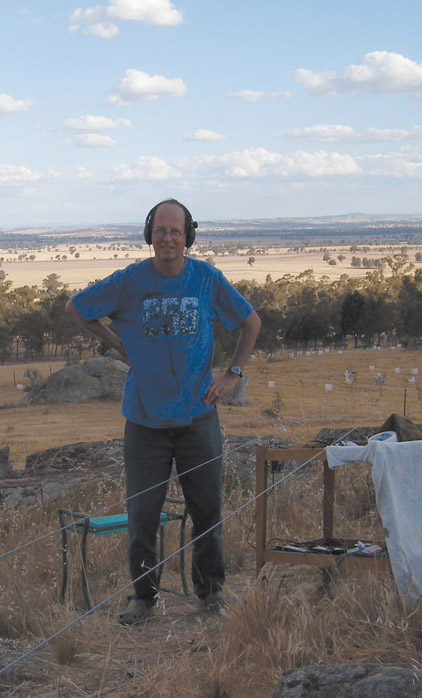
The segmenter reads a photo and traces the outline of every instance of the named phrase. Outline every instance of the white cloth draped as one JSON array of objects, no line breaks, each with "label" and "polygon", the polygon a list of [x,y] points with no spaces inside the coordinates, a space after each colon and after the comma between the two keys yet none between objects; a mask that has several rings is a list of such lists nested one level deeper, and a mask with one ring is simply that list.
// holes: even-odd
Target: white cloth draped
[{"label": "white cloth draped", "polygon": [[422,441],[391,442],[371,439],[366,446],[358,446],[354,444],[328,446],[326,451],[329,467],[334,468],[360,462],[364,462],[373,464],[372,477],[375,486],[377,505],[385,531],[386,543],[393,572],[400,592],[414,600],[422,598]]}]

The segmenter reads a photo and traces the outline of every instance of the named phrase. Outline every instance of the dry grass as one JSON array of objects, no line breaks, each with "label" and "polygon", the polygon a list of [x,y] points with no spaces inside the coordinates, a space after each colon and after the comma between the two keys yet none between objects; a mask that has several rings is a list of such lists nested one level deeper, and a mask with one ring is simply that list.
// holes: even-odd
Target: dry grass
[{"label": "dry grass", "polygon": [[[122,628],[113,616],[126,601],[122,594],[4,676],[0,691],[9,696],[53,697],[210,698],[258,698],[271,694],[282,671],[312,663],[367,663],[413,666],[422,664],[422,609],[407,609],[400,600],[393,579],[387,575],[350,576],[342,566],[334,583],[324,588],[321,572],[301,567],[267,566],[259,583],[254,582],[254,512],[252,507],[229,519],[225,526],[228,607],[219,618],[198,613],[194,598],[161,594],[157,616],[138,628]],[[419,423],[420,399],[418,383],[407,383],[412,368],[418,367],[420,352],[360,350],[290,358],[287,353],[274,363],[260,359],[250,363],[246,372],[252,381],[246,393],[251,406],[240,408],[222,406],[219,411],[225,432],[258,437],[274,433],[295,443],[307,442],[323,427],[353,427],[359,423],[380,424],[392,412],[403,412],[403,392],[407,388],[407,415]],[[0,576],[0,634],[5,662],[13,659],[78,618],[78,609],[81,605],[79,547],[71,535],[70,590],[65,606],[59,603],[61,559],[59,534],[55,535],[0,562]],[[0,411],[0,434],[12,450],[13,460],[22,466],[26,453],[76,441],[94,441],[121,436],[123,426],[118,404],[98,402],[85,405],[37,407],[4,407]],[[270,537],[301,540],[320,535],[322,486],[320,469],[313,465],[273,490],[270,499]],[[338,533],[371,539],[381,534],[368,467],[344,469],[337,477],[336,525]],[[125,535],[88,541],[88,576],[93,602],[98,604],[128,583]],[[49,530],[57,529],[56,510],[60,503],[6,512],[0,522],[0,538],[3,550],[11,550]],[[97,511],[123,497],[122,484],[107,480],[99,483],[92,482],[62,503],[87,511]],[[225,486],[225,513],[230,513],[254,493],[242,491],[230,479]],[[165,586],[181,588],[176,558],[166,569]],[[167,527],[168,551],[177,550],[177,526]],[[383,386],[376,386],[370,364],[386,377]],[[343,382],[346,368],[355,372],[357,378],[351,387]],[[324,383],[333,383],[333,392],[325,393]],[[15,396],[13,384],[2,386]],[[268,388],[268,380],[276,381],[276,388]]]},{"label": "dry grass", "polygon": [[[143,249],[132,248],[127,256],[122,250],[116,260],[111,250],[99,250],[95,247],[81,246],[77,249],[81,255],[80,260],[73,257],[59,261],[53,260],[51,252],[46,249],[26,251],[36,255],[36,261],[17,261],[17,255],[8,255],[9,261],[3,262],[2,268],[15,288],[27,284],[41,286],[45,277],[52,272],[58,274],[61,281],[68,284],[71,289],[85,288],[93,279],[104,278],[113,272],[141,259],[149,257],[148,247],[144,245]],[[355,253],[350,251],[349,246],[334,245],[325,248],[334,258],[341,252],[345,258],[342,263],[332,266],[323,260],[323,254],[318,248],[304,252],[289,253],[286,248],[267,249],[266,255],[256,255],[254,265],[248,264],[249,254],[237,255],[214,255],[215,264],[230,281],[249,280],[264,283],[269,273],[274,281],[286,274],[299,274],[312,268],[317,279],[325,275],[333,281],[346,274],[351,278],[363,277],[368,271],[364,267],[356,268],[351,266],[351,261]],[[370,251],[364,255],[373,260],[386,257],[386,250],[374,245]],[[419,246],[408,246],[407,251],[410,257],[414,260],[414,254],[420,250]],[[401,253],[402,244],[389,249],[389,254]],[[62,254],[68,254],[68,247],[63,244],[56,249]],[[206,252],[198,258],[206,259],[211,252]],[[416,269],[422,265],[414,261]],[[389,274],[390,270],[386,268],[385,275]],[[194,247],[194,254],[199,253]]]},{"label": "dry grass", "polygon": [[[291,360],[286,350],[274,362],[261,358],[249,363],[246,371],[250,382],[246,394],[249,405],[241,408],[222,405],[220,409],[221,422],[226,433],[256,437],[274,433],[295,443],[305,442],[314,437],[320,429],[329,426],[334,428],[351,427],[357,424],[381,424],[391,412],[403,413],[404,393],[406,389],[407,415],[417,423],[422,407],[422,390],[418,382],[422,374],[421,352],[385,349],[379,351],[358,349],[345,351],[341,356],[335,350],[320,356],[317,352],[308,357],[304,353]],[[27,368],[37,367],[45,378],[56,365],[48,363],[0,367],[0,439],[11,447],[11,458],[16,468],[24,467],[25,459],[29,453],[78,441],[95,441],[121,437],[123,424],[118,403],[98,401],[90,404],[16,407],[24,395],[14,387],[14,371],[20,379]],[[345,385],[344,370],[352,370],[355,375],[354,385]],[[409,383],[412,368],[418,368],[420,373],[413,384]],[[385,376],[383,386],[376,385],[375,374]],[[325,392],[325,384],[333,384],[332,392]],[[269,388],[269,381],[275,382],[275,388]],[[402,372],[394,373],[399,366]],[[369,366],[376,366],[372,372]]]}]

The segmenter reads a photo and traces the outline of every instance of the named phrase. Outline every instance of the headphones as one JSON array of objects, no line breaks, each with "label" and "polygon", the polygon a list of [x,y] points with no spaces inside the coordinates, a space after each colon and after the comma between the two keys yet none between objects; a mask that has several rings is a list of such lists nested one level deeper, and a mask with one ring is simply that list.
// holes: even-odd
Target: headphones
[{"label": "headphones", "polygon": [[144,239],[148,245],[152,245],[152,233],[155,215],[158,208],[162,205],[168,203],[177,205],[182,208],[185,214],[185,226],[184,230],[186,237],[186,242],[185,244],[186,248],[190,248],[193,244],[195,239],[195,230],[198,226],[197,222],[193,220],[192,216],[188,209],[185,206],[175,199],[167,199],[158,204],[151,209],[146,218],[144,228]]}]

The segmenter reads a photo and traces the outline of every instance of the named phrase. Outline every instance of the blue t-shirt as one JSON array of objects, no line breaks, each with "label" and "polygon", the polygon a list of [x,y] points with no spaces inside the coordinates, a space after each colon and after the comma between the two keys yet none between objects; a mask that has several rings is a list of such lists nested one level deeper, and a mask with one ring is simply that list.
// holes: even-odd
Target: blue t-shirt
[{"label": "blue t-shirt", "polygon": [[194,418],[213,409],[204,403],[204,396],[212,380],[212,369],[214,353],[213,324],[217,318],[229,332],[249,318],[253,308],[244,297],[233,288],[220,271],[206,263],[186,258],[183,271],[176,277],[164,277],[155,268],[151,259],[133,264],[90,286],[73,297],[74,307],[85,321],[107,317],[111,318],[125,348],[130,364],[122,401],[122,414],[129,420],[151,428],[167,428],[189,425]]}]

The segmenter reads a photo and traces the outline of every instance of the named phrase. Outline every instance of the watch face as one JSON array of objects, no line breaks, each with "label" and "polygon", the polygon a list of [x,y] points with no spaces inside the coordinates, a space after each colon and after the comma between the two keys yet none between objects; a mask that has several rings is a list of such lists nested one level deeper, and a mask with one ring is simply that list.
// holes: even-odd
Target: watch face
[{"label": "watch face", "polygon": [[242,372],[240,367],[238,366],[233,366],[229,368],[231,369],[230,370],[233,374],[238,375],[240,376]]}]

